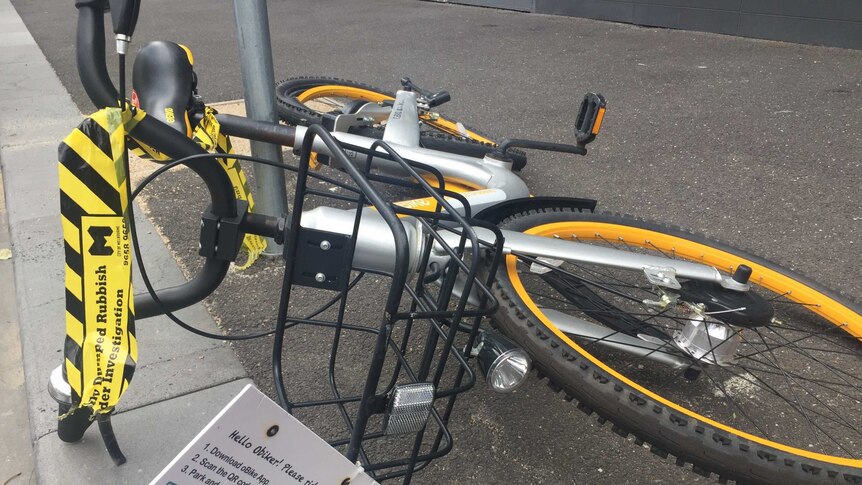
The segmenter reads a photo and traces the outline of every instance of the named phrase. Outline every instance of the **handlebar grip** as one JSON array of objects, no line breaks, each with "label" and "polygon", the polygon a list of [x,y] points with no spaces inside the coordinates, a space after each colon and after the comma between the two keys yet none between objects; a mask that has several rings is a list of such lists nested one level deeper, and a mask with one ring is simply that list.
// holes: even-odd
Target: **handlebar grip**
[{"label": "handlebar grip", "polygon": [[447,102],[451,101],[451,94],[447,91],[441,91],[433,95],[428,98],[428,103],[429,109],[443,104]]},{"label": "handlebar grip", "polygon": [[97,0],[77,1],[78,15],[76,54],[77,67],[82,84],[89,98],[99,109],[109,106],[117,105],[119,95],[108,73],[105,60],[104,13],[104,2]]}]

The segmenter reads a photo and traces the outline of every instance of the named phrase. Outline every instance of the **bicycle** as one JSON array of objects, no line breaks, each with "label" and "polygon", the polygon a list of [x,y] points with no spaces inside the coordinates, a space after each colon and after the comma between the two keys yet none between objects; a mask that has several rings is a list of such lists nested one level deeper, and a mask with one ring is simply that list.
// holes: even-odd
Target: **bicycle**
[{"label": "bicycle", "polygon": [[[605,101],[598,95],[587,95],[577,119],[578,142],[574,145],[506,139],[482,159],[420,147],[418,94],[403,89],[397,93],[383,133],[383,141],[349,132],[368,123],[354,112],[334,115],[331,133],[318,125],[287,127],[223,115],[215,116],[227,134],[301,148],[300,180],[307,176],[312,151],[324,156],[326,163],[349,174],[360,187],[359,208],[367,196],[376,209],[343,210],[321,205],[300,222],[304,193],[296,197],[288,231],[278,219],[238,211],[226,181],[209,160],[213,159],[181,133],[146,115],[131,132],[132,137],[188,165],[205,180],[214,204],[204,218],[204,233],[221,224],[231,229],[218,237],[233,242],[245,232],[280,238],[299,237],[301,227],[352,242],[349,268],[395,275],[386,314],[395,316],[408,269],[421,284],[439,284],[445,297],[418,313],[440,315],[443,321],[429,333],[445,340],[441,353],[470,359],[475,338],[494,339],[489,331],[478,332],[479,319],[493,310],[497,326],[530,354],[540,374],[578,403],[578,409],[614,423],[613,430],[623,436],[634,435],[636,444],[650,443],[655,454],[694,464],[694,471],[746,483],[859,481],[862,462],[850,451],[858,434],[858,340],[862,335],[861,305],[764,259],[686,231],[628,217],[594,213],[595,200],[530,196],[507,154],[513,146],[583,154],[599,132]],[[209,258],[201,274],[186,286],[137,297],[138,319],[180,308],[206,297],[221,280],[231,259],[207,239],[201,253]],[[99,1],[79,4],[79,37],[86,41],[78,63],[85,87],[97,106],[107,106],[120,99],[94,46],[103,44]],[[390,386],[382,397],[376,391],[382,367],[375,364],[360,402],[377,402],[374,410],[367,408],[349,442],[348,458],[361,458],[363,439],[368,417],[385,412]],[[382,201],[366,180],[398,184],[392,175],[406,176],[410,187],[423,189],[428,196],[392,204]],[[426,456],[416,450],[393,476],[410,476],[448,447],[439,444]],[[782,429],[779,424],[795,418],[816,443],[801,442],[793,429]],[[443,432],[454,401],[447,401],[445,414],[433,415]],[[460,329],[469,336],[463,352],[452,352]],[[305,272],[320,285],[333,283],[312,268]],[[524,360],[513,359],[507,371],[526,373]],[[439,339],[423,353],[433,359]],[[485,284],[475,278],[480,267],[486,272]],[[511,379],[498,387],[501,391],[518,384]],[[350,283],[342,277],[338,287],[348,292]],[[495,360],[481,365],[493,374]],[[287,319],[280,313],[279,322],[283,332]],[[403,242],[389,245],[389,234]],[[279,401],[290,409],[282,390]],[[494,258],[503,258],[498,272]]]}]

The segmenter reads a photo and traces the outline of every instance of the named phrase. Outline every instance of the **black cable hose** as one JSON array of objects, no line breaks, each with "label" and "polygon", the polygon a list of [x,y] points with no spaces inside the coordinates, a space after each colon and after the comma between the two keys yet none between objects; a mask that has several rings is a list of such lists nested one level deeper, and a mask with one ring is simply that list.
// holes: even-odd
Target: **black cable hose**
[{"label": "black cable hose", "polygon": [[[126,72],[125,65],[126,58],[125,54],[118,54],[119,74],[119,96],[117,105],[122,109],[124,108],[123,104],[125,101],[125,85],[126,81],[125,70]],[[127,157],[127,152],[123,155]]]},{"label": "black cable hose", "polygon": [[[163,305],[151,283],[145,267],[139,245],[132,202],[148,184],[167,171],[192,159],[203,158],[229,158],[249,161],[253,163],[260,163],[281,168],[285,170],[296,170],[296,167],[251,156],[233,154],[220,156],[208,153],[188,156],[171,162],[161,167],[148,176],[131,192],[131,184],[127,183],[128,210],[129,228],[136,260],[146,289],[156,304],[168,318],[185,330],[203,337],[217,340],[240,341],[256,339],[274,334],[275,330],[260,333],[245,335],[223,335],[215,334],[198,329],[183,321]],[[304,319],[308,320],[315,317],[329,308],[337,302],[340,297],[335,296]],[[348,284],[348,290],[353,288],[363,277],[365,272],[359,274]],[[129,166],[128,157],[124,156],[124,170],[129,174]],[[327,178],[320,175],[318,178]]]}]

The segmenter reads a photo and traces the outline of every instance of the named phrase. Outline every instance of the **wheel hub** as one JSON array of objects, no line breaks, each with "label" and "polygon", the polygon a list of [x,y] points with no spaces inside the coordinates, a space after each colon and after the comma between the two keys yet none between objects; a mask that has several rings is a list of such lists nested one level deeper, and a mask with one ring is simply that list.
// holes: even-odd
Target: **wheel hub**
[{"label": "wheel hub", "polygon": [[734,364],[736,360],[736,354],[741,341],[740,331],[722,323],[706,322],[703,315],[693,314],[683,328],[674,332],[674,344],[697,360],[720,366]]}]

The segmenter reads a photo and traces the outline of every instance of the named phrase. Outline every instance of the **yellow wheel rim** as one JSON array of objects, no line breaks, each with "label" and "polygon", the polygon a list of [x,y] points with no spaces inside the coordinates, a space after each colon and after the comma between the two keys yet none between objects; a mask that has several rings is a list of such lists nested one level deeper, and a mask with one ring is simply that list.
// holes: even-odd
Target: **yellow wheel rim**
[{"label": "yellow wheel rim", "polygon": [[[524,233],[550,237],[570,238],[575,237],[580,241],[599,241],[603,239],[611,241],[624,241],[626,245],[648,248],[657,247],[667,251],[673,251],[674,256],[704,263],[726,271],[731,271],[740,264],[746,264],[753,269],[752,283],[762,286],[778,294],[789,292],[785,297],[796,302],[811,301],[820,301],[820,306],[807,308],[834,324],[842,326],[845,331],[856,338],[862,337],[862,316],[851,309],[804,284],[757,263],[718,249],[679,237],[635,227],[595,221],[570,221],[542,225],[529,229]],[[776,442],[739,430],[701,415],[651,391],[618,372],[587,351],[558,328],[543,314],[524,287],[516,268],[517,256],[509,254],[506,258],[506,271],[516,293],[533,314],[552,332],[560,339],[605,372],[625,383],[635,390],[668,407],[699,421],[754,442],[793,454],[832,464],[851,467],[862,467],[862,460],[840,457],[817,453]]]}]

